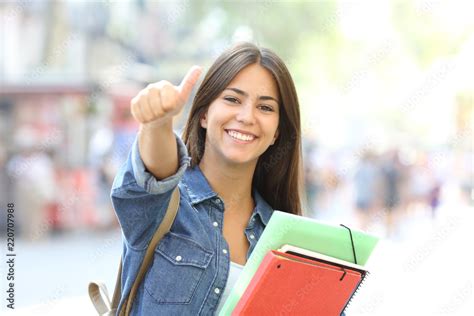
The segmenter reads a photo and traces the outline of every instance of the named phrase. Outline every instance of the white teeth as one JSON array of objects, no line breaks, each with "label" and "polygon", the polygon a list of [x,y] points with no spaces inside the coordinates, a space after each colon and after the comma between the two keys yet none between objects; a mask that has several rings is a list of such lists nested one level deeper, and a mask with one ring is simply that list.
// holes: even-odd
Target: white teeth
[{"label": "white teeth", "polygon": [[250,141],[254,139],[254,136],[240,133],[236,131],[229,130],[228,133],[230,136],[236,139],[244,141]]}]

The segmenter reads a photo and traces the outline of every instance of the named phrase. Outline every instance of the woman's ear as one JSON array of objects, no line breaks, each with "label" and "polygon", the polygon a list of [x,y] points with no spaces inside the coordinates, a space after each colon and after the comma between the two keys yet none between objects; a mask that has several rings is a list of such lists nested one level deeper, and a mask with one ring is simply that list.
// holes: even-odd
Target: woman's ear
[{"label": "woman's ear", "polygon": [[279,135],[279,131],[278,128],[273,139],[271,145],[273,145],[277,139]]},{"label": "woman's ear", "polygon": [[207,127],[207,113],[208,112],[204,113],[202,117],[200,119],[200,124],[202,128],[206,129]]}]

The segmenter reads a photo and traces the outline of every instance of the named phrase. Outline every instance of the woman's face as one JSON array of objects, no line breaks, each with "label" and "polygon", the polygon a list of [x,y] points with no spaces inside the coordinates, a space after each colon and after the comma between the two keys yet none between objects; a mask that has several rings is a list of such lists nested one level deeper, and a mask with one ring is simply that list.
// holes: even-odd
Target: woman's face
[{"label": "woman's face", "polygon": [[250,163],[256,163],[258,159],[276,139],[278,135],[279,111],[278,88],[270,72],[258,64],[252,64],[242,69],[216,99],[210,105],[205,115],[200,122],[202,127],[206,129],[206,144],[204,156],[211,160],[222,159],[229,163],[239,164]]}]

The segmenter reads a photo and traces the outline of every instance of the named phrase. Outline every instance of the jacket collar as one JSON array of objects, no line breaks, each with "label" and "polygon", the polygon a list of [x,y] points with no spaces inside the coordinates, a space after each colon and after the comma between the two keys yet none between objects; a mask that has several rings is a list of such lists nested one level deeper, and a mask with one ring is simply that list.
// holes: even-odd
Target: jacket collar
[{"label": "jacket collar", "polygon": [[265,226],[267,225],[273,212],[273,208],[268,204],[258,192],[255,188],[253,192],[254,201],[256,206],[254,211],[260,216],[260,218]]},{"label": "jacket collar", "polygon": [[217,193],[213,191],[204,175],[197,165],[192,168],[188,167],[183,177],[182,181],[185,187],[191,203],[193,205],[212,198],[217,197]]},{"label": "jacket collar", "polygon": [[[194,168],[188,167],[183,177],[182,183],[186,189],[191,204],[194,205],[218,196],[212,189],[204,175],[197,164]],[[262,222],[266,226],[273,212],[272,208],[264,199],[254,187],[253,192],[253,196],[255,204],[254,212],[258,214]]]}]

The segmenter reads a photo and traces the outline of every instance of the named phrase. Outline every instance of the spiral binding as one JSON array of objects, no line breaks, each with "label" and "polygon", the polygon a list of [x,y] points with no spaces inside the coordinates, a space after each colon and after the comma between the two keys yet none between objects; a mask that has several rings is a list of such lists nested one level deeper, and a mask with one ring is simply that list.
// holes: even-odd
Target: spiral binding
[{"label": "spiral binding", "polygon": [[341,314],[346,311],[346,310],[350,304],[354,296],[356,296],[358,292],[360,287],[362,286],[366,279],[369,274],[370,274],[369,271],[364,271],[366,272],[362,275],[362,279],[361,280],[354,291],[351,295],[348,301],[345,306],[341,312]]},{"label": "spiral binding", "polygon": [[[351,295],[348,301],[344,307],[341,313],[341,315],[345,312],[347,308],[350,304],[354,296],[358,293],[359,289],[362,285],[366,279],[366,277],[370,274],[369,271],[364,271],[364,273],[362,273],[362,277],[361,280],[354,291]],[[350,237],[352,248],[354,259],[355,264],[357,264],[357,258],[353,239],[352,232],[350,228],[342,224],[339,225],[349,230]]]}]

